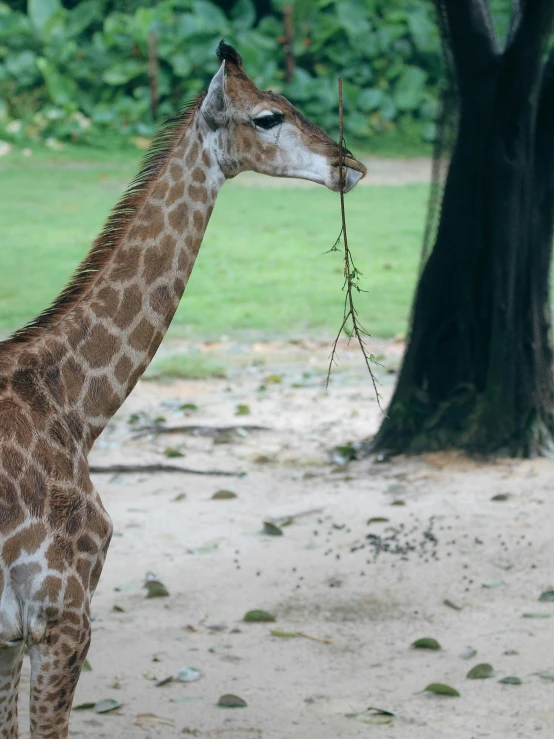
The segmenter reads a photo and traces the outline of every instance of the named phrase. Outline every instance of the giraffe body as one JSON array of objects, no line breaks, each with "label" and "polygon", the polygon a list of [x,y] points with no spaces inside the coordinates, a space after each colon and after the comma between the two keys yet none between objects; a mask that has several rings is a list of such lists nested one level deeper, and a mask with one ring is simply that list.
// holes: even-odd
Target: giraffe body
[{"label": "giraffe body", "polygon": [[208,91],[189,111],[171,120],[155,141],[152,154],[112,215],[71,283],[49,310],[0,346],[0,737],[17,738],[17,689],[24,645],[28,645],[31,659],[31,739],[66,739],[71,702],[90,641],[90,602],[100,576],[112,533],[112,524],[90,479],[87,458],[92,444],[137,382],[154,355],[170,323],[186,285],[219,190],[225,181],[246,168],[279,176],[306,177],[338,190],[341,176],[350,190],[366,170],[344,149],[346,167],[338,167],[340,147],[279,96],[259,91],[244,73],[239,55],[223,43],[217,51],[222,64]]}]

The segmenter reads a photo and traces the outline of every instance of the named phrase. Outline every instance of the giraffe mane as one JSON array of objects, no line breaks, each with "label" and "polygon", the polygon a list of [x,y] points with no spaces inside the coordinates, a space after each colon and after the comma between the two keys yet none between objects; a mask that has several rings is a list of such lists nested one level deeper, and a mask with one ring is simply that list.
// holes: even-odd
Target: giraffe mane
[{"label": "giraffe mane", "polygon": [[203,92],[163,123],[156,133],[150,148],[143,158],[138,174],[134,177],[117,204],[111,211],[102,230],[93,243],[89,251],[77,268],[67,285],[49,307],[5,340],[0,342],[0,355],[14,345],[25,343],[40,335],[42,331],[53,326],[76,305],[92,285],[97,275],[106,266],[115,250],[126,233],[133,218],[139,211],[153,184],[163,170],[171,153],[190,125],[200,107],[205,96]]}]

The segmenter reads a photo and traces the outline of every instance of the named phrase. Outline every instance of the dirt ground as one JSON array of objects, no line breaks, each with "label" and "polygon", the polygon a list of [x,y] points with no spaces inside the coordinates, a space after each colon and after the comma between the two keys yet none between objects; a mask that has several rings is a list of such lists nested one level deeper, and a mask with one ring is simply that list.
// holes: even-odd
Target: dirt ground
[{"label": "dirt ground", "polygon": [[[73,710],[71,737],[131,739],[190,737],[237,739],[328,739],[372,736],[390,739],[455,739],[554,736],[554,603],[539,602],[539,596],[554,585],[552,463],[544,460],[479,463],[451,453],[412,458],[345,460],[349,452],[330,450],[365,438],[377,428],[380,413],[357,351],[343,348],[328,394],[324,388],[328,344],[227,344],[196,347],[225,361],[229,378],[203,381],[142,382],[92,450],[92,465],[163,463],[198,469],[245,473],[242,477],[171,473],[95,475],[95,482],[112,517],[116,531],[93,606],[93,643],[88,657],[92,670],[82,674],[74,705],[112,699],[122,703],[117,710],[100,714],[91,709]],[[259,425],[267,430],[220,430],[215,435],[150,433],[140,430],[156,419],[167,426],[189,424],[208,427]],[[384,354],[383,393],[389,397],[402,345],[379,342],[373,350]],[[155,572],[169,590],[169,597],[146,598],[146,573]],[[383,725],[361,723],[361,715],[370,705],[396,714]],[[186,667],[201,671],[198,681],[155,684]],[[465,674],[478,663],[491,663],[495,677],[468,681]],[[252,609],[263,609],[275,616],[275,623],[244,623],[243,616]],[[423,692],[429,683],[444,683],[460,691],[460,698]],[[246,708],[219,708],[219,696],[230,693],[243,698]],[[413,641],[426,636],[440,641],[441,651],[410,648]],[[281,537],[264,533],[264,521],[283,524]],[[317,638],[273,636],[270,631],[301,632]],[[522,685],[499,684],[507,675],[521,678]],[[29,666],[26,659],[21,689],[28,691]],[[236,498],[212,499],[222,489],[233,492]],[[237,416],[237,407],[248,405],[249,414]]]}]

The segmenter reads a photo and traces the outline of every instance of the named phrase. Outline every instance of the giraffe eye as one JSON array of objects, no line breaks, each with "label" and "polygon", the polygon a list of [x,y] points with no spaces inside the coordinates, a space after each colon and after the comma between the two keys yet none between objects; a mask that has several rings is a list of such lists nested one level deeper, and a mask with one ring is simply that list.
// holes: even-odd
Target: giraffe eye
[{"label": "giraffe eye", "polygon": [[253,119],[254,124],[259,127],[265,130],[268,130],[282,123],[284,115],[280,113],[275,113],[271,114],[267,114]]}]

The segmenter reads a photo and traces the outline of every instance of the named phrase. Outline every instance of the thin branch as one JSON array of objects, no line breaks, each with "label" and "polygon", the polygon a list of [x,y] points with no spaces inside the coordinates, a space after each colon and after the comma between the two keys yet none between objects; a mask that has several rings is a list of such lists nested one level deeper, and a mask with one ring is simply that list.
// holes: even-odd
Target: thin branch
[{"label": "thin branch", "polygon": [[318,642],[326,644],[333,644],[333,640],[331,639],[319,637],[315,636],[303,631],[298,631],[297,635],[304,638]]},{"label": "thin branch", "polygon": [[306,516],[310,516],[324,511],[323,507],[304,510],[295,514],[286,515],[274,517],[270,517],[264,520],[279,526],[282,527],[291,523],[298,519]]},{"label": "thin branch", "polygon": [[[373,355],[368,355],[363,337],[370,335],[359,322],[357,311],[354,304],[353,290],[360,292],[359,279],[361,274],[355,266],[348,244],[344,200],[344,187],[346,179],[346,170],[344,163],[345,142],[343,132],[343,110],[342,77],[338,79],[339,102],[339,151],[340,195],[343,247],[344,245],[344,276],[345,280],[343,288],[346,292],[343,321],[333,343],[332,348],[326,382],[326,388],[328,386],[333,365],[336,364],[336,356],[339,338],[350,320],[352,325],[350,338],[355,337],[361,349],[374,389],[379,407],[382,411],[381,402],[381,396],[377,387],[377,380],[371,367],[371,361],[374,361]],[[335,249],[339,240],[337,239],[333,248]]]},{"label": "thin branch", "polygon": [[209,426],[189,424],[173,426],[167,426],[159,424],[153,424],[138,427],[134,434],[135,438],[150,434],[156,435],[161,434],[172,434],[176,433],[210,437],[215,436],[220,433],[243,430],[248,432],[253,431],[271,431],[272,427],[248,424],[241,424],[226,426]]},{"label": "thin branch", "polygon": [[217,476],[240,477],[244,474],[240,472],[213,470],[199,470],[181,467],[176,465],[154,464],[135,465],[115,464],[105,466],[91,465],[88,470],[94,474],[108,474],[155,473],[177,473],[210,476]]}]

